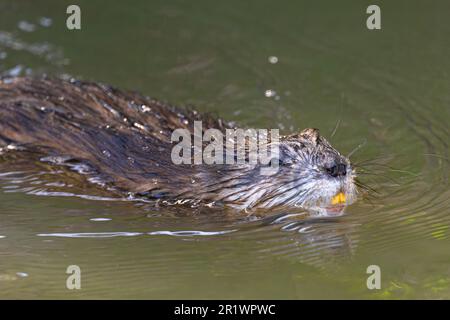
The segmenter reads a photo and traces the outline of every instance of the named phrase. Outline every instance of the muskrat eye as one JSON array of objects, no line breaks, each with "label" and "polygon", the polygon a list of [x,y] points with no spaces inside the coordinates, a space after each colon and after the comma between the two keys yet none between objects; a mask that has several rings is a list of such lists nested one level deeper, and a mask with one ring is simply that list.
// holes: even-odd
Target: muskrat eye
[{"label": "muskrat eye", "polygon": [[291,160],[287,159],[280,159],[279,157],[278,162],[279,166],[288,166],[293,164],[293,162]]},{"label": "muskrat eye", "polygon": [[342,163],[339,163],[329,168],[325,168],[328,174],[332,176],[333,177],[344,176],[346,175],[347,167],[346,165]]}]

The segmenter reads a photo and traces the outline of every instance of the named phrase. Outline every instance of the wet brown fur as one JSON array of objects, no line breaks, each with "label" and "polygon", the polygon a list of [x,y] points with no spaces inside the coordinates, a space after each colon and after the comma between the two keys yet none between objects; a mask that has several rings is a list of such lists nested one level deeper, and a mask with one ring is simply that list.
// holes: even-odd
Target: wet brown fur
[{"label": "wet brown fur", "polygon": [[125,92],[104,84],[78,81],[69,81],[47,78],[34,79],[29,78],[0,79],[0,147],[12,144],[46,155],[65,156],[68,161],[79,161],[86,164],[109,185],[126,192],[139,193],[149,193],[156,191],[161,194],[176,194],[190,182],[195,169],[190,166],[173,164],[170,157],[172,145],[169,140],[173,129],[182,128],[192,130],[194,120],[202,120],[205,126],[223,130],[228,125],[220,120],[204,114],[200,115],[195,111],[178,108],[144,96],[134,92]]}]

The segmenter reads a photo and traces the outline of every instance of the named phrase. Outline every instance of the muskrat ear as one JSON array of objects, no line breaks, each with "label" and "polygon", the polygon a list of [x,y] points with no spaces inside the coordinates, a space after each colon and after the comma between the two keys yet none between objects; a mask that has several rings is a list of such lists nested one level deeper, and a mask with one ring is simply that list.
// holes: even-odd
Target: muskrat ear
[{"label": "muskrat ear", "polygon": [[300,137],[314,144],[315,145],[317,145],[320,135],[319,130],[314,128],[309,128],[302,130],[300,133]]}]

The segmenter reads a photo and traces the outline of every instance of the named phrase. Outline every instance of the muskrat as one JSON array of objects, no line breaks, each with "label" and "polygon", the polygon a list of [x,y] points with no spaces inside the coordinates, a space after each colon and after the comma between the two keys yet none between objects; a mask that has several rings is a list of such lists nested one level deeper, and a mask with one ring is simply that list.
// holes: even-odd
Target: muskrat
[{"label": "muskrat", "polygon": [[241,210],[287,208],[298,207],[320,213],[341,213],[346,205],[351,204],[356,199],[355,172],[348,158],[342,155],[315,129],[309,128],[297,133],[279,137],[279,169],[276,174],[267,176],[258,174],[257,168],[245,164],[203,165],[174,164],[170,157],[173,144],[170,136],[175,129],[193,130],[192,123],[197,120],[202,121],[204,129],[213,128],[223,131],[228,128],[234,128],[233,124],[207,114],[202,114],[192,109],[179,108],[133,92],[122,91],[108,85],[71,79],[63,80],[44,76],[39,78],[20,77],[0,79],[0,150],[23,149],[42,155],[41,160],[60,165],[70,165],[82,163],[90,168],[89,173],[95,175],[103,185],[124,193],[174,204],[194,204],[223,205]]}]

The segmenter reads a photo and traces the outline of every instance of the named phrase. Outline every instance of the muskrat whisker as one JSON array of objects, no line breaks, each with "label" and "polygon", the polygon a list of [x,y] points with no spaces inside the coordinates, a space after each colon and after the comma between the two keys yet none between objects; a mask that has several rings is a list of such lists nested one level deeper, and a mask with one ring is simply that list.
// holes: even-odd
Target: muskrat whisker
[{"label": "muskrat whisker", "polygon": [[390,168],[390,171],[394,172],[405,173],[415,177],[420,177],[421,175],[422,174],[412,172],[405,170],[398,169],[392,168]]},{"label": "muskrat whisker", "polygon": [[331,138],[335,135],[339,127],[341,122],[341,118],[340,117],[337,121],[336,125],[335,125],[334,129],[331,134],[330,137]]},{"label": "muskrat whisker", "polygon": [[364,146],[365,146],[366,142],[367,144],[367,139],[364,139],[362,143],[361,143],[350,152],[347,156],[347,158],[350,158],[353,154]]},{"label": "muskrat whisker", "polygon": [[376,168],[375,169],[371,167],[381,167],[386,168],[391,170],[389,171],[393,171],[394,169],[394,168],[386,166],[387,165],[375,164],[363,164],[365,165],[357,164],[352,164],[352,166],[356,169],[358,169],[358,173],[360,173],[362,169],[363,170],[369,171],[370,170],[375,170]]},{"label": "muskrat whisker", "polygon": [[375,205],[372,201],[372,199],[378,199],[380,198],[374,195],[369,193],[366,193],[363,195],[363,199],[368,201],[371,206],[375,206]]},{"label": "muskrat whisker", "polygon": [[[372,164],[367,164],[364,166],[376,166],[385,168],[389,169],[389,171],[404,173],[417,177],[421,175],[410,171],[398,169],[384,164],[380,164],[374,163]],[[366,169],[365,167],[360,165],[361,164],[352,164],[353,166],[357,168]]]},{"label": "muskrat whisker", "polygon": [[[372,188],[371,188],[359,181],[355,180],[355,185],[359,188],[358,193],[362,194],[362,197],[365,199],[377,199],[380,197],[380,193]],[[373,203],[370,200],[371,204]]]},{"label": "muskrat whisker", "polygon": [[[339,106],[339,117],[333,130],[331,134],[330,138],[334,137],[341,123],[342,116],[342,112],[344,103],[340,103]],[[344,101],[344,96],[342,93],[341,97],[341,101]]]},{"label": "muskrat whisker", "polygon": [[361,188],[367,191],[371,191],[368,186],[367,186],[356,180],[354,182],[356,186]]},{"label": "muskrat whisker", "polygon": [[354,181],[356,186],[357,186],[361,188],[374,193],[380,195],[380,194],[381,193],[376,190],[366,185],[359,180],[355,179]]},{"label": "muskrat whisker", "polygon": [[353,165],[359,165],[363,163],[370,163],[376,161],[378,161],[384,159],[391,158],[391,155],[382,155],[380,156],[375,158],[367,159],[355,162],[352,162]]},{"label": "muskrat whisker", "polygon": [[386,179],[389,180],[389,181],[394,183],[398,186],[402,185],[399,182],[392,178],[385,175],[379,174],[380,173],[367,172],[363,172],[359,174],[363,175],[367,175],[378,176]]}]

